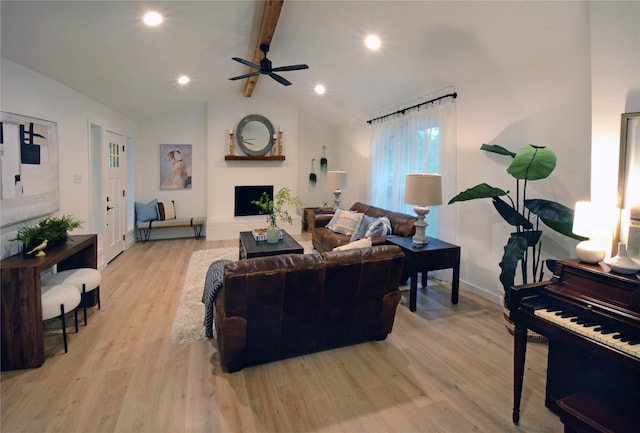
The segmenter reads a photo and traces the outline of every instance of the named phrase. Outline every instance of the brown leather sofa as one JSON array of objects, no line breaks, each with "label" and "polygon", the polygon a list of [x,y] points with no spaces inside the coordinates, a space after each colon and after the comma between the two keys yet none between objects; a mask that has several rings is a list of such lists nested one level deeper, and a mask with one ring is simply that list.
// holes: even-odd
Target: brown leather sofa
[{"label": "brown leather sofa", "polygon": [[[405,237],[414,235],[415,231],[414,223],[417,219],[417,217],[402,213],[389,211],[384,209],[368,205],[360,202],[355,202],[349,210],[360,212],[372,217],[378,217],[387,216],[391,224],[392,234],[395,235]],[[350,236],[334,232],[325,226],[327,225],[333,216],[333,214],[320,214],[315,215],[314,228],[312,234],[312,243],[314,248],[319,252],[330,251],[334,248],[346,244],[350,242]],[[372,245],[379,245],[385,243],[385,238],[381,236],[374,236],[372,239]]]},{"label": "brown leather sofa", "polygon": [[401,297],[398,286],[404,262],[404,255],[399,247],[390,245],[313,254],[290,254],[237,261],[225,265],[222,286],[216,297],[214,322],[221,366],[228,372],[238,371],[245,367],[342,346],[373,340],[383,340],[392,330],[396,309]]}]

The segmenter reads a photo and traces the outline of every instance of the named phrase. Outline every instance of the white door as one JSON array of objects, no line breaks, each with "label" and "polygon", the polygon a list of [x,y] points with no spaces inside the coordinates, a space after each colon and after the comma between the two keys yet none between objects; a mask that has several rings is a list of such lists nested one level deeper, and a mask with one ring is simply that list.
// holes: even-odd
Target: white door
[{"label": "white door", "polygon": [[123,251],[125,246],[125,234],[126,226],[125,222],[126,208],[126,161],[124,141],[124,137],[107,130],[104,136],[104,148],[107,156],[103,159],[103,226],[102,232],[103,236],[103,250],[105,261],[109,262]]}]

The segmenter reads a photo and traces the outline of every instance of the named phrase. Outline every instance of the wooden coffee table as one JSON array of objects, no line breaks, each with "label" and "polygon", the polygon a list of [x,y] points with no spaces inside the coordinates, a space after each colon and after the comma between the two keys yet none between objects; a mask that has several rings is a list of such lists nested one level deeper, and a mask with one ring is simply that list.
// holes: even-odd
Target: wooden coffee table
[{"label": "wooden coffee table", "polygon": [[266,241],[256,241],[250,231],[240,232],[239,241],[239,260],[257,257],[273,256],[283,254],[303,254],[304,250],[302,246],[291,237],[286,231],[282,230],[283,238],[278,243],[270,244]]}]

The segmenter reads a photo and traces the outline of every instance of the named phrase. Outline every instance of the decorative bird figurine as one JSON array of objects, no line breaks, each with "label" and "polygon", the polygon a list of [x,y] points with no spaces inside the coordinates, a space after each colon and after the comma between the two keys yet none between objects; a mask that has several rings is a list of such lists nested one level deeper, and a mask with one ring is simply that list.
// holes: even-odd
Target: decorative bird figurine
[{"label": "decorative bird figurine", "polygon": [[36,252],[35,256],[37,257],[41,257],[47,255],[44,251],[49,241],[45,239],[44,241],[30,251],[25,254],[29,255],[35,252]]}]

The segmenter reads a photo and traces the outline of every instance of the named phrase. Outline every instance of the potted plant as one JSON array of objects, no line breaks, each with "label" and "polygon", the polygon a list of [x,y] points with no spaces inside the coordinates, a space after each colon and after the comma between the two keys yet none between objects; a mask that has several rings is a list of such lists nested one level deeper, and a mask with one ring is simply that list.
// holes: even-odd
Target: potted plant
[{"label": "potted plant", "polygon": [[19,228],[15,240],[23,242],[23,252],[26,254],[34,252],[34,249],[39,252],[51,247],[62,244],[68,240],[70,231],[81,226],[82,222],[70,215],[64,215],[60,217],[48,217],[41,220],[35,225],[31,226],[24,226]]},{"label": "potted plant", "polygon": [[254,200],[250,202],[259,208],[259,213],[267,215],[267,220],[268,224],[267,231],[267,243],[277,243],[279,239],[279,229],[277,226],[277,220],[279,219],[292,225],[293,219],[285,207],[288,205],[303,206],[302,201],[297,197],[291,197],[291,191],[287,188],[281,188],[275,195],[273,199],[266,193],[262,194],[259,200]]},{"label": "potted plant", "polygon": [[511,197],[510,192],[482,183],[466,190],[453,197],[448,204],[475,199],[490,198],[499,215],[509,224],[515,227],[515,232],[511,233],[504,248],[504,253],[499,264],[501,271],[499,279],[504,290],[504,303],[507,308],[510,304],[510,294],[519,265],[522,283],[542,281],[545,261],[549,269],[553,269],[556,259],[541,260],[542,244],[541,240],[542,232],[541,221],[549,228],[563,235],[579,240],[586,239],[572,233],[573,217],[573,209],[553,201],[541,199],[528,199],[527,194],[528,182],[547,178],[555,169],[557,157],[550,147],[541,147],[528,144],[514,153],[500,146],[483,144],[481,150],[513,158],[506,171],[516,180],[515,200]]}]

